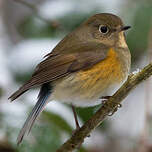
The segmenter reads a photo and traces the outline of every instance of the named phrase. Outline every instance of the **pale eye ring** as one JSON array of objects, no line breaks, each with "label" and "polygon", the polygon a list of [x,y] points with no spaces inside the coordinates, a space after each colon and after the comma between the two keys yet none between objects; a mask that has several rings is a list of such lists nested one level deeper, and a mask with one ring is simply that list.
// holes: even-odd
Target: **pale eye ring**
[{"label": "pale eye ring", "polygon": [[104,25],[100,25],[99,28],[99,32],[103,34],[106,34],[110,31],[109,30],[108,26]]}]

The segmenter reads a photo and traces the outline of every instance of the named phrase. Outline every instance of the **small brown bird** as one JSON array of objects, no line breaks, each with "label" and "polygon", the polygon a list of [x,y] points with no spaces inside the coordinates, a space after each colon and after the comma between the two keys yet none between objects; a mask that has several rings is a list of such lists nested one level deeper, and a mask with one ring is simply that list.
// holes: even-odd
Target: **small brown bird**
[{"label": "small brown bird", "polygon": [[105,13],[101,13],[93,16],[83,23],[76,29],[65,37],[52,51],[52,52],[46,55],[44,60],[39,64],[37,66],[30,80],[22,86],[13,94],[8,99],[14,100],[27,91],[32,88],[41,87],[37,102],[31,113],[24,124],[24,125],[20,132],[17,140],[18,144],[21,142],[26,132],[31,130],[33,124],[38,116],[43,110],[48,101],[55,100],[66,103],[71,104],[73,109],[77,126],[79,128],[78,124],[75,111],[73,106],[92,106],[101,103],[101,98],[107,96],[111,96],[124,82],[127,79],[130,67],[131,61],[131,57],[130,52],[126,43],[124,31],[130,28],[130,26],[124,26],[124,25],[120,18],[112,14]]}]

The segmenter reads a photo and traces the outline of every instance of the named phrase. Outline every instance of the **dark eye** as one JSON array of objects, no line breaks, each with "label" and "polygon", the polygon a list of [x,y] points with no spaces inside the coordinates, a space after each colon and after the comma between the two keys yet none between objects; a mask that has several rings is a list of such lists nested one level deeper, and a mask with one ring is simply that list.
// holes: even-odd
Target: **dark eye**
[{"label": "dark eye", "polygon": [[107,34],[109,32],[109,28],[105,25],[100,25],[99,27],[99,31],[104,34]]}]

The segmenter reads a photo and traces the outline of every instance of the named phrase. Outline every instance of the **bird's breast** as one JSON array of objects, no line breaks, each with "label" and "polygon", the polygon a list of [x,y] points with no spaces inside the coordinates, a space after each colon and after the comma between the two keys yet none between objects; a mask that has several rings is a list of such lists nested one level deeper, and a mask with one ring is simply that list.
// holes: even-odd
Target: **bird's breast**
[{"label": "bird's breast", "polygon": [[120,86],[126,78],[128,74],[128,72],[125,73],[123,68],[122,63],[119,59],[117,53],[114,49],[110,49],[107,55],[106,59],[105,59],[91,67],[90,69],[84,70],[79,71],[69,75],[55,82],[54,87],[53,95],[54,99],[65,102],[70,102],[73,104],[80,106],[87,104],[88,102],[92,102],[98,99],[102,96],[106,96],[111,95],[111,93],[120,87]]}]

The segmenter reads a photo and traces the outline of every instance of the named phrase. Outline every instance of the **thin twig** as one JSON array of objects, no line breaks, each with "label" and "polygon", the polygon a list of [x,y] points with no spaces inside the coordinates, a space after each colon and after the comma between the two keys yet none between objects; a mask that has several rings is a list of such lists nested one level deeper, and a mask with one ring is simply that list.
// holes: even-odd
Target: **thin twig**
[{"label": "thin twig", "polygon": [[148,79],[152,74],[152,63],[151,63],[148,65],[139,72],[136,74],[130,74],[128,78],[128,79],[118,91],[104,103],[102,107],[86,122],[80,129],[76,131],[74,135],[63,144],[56,152],[71,152],[82,144],[84,140],[91,132],[93,130],[98,126],[99,126],[104,119],[108,116],[108,114],[114,110],[130,92],[133,89],[140,83],[144,80]]},{"label": "thin twig", "polygon": [[34,6],[36,5],[33,5],[25,1],[21,0],[14,0],[15,2],[20,3],[31,9],[35,11],[37,11],[37,7]]},{"label": "thin twig", "polygon": [[30,9],[37,18],[50,25],[54,28],[58,28],[60,26],[58,22],[56,21],[52,21],[45,18],[40,15],[37,7],[34,5],[23,0],[14,0],[14,2],[19,3],[25,6]]}]

